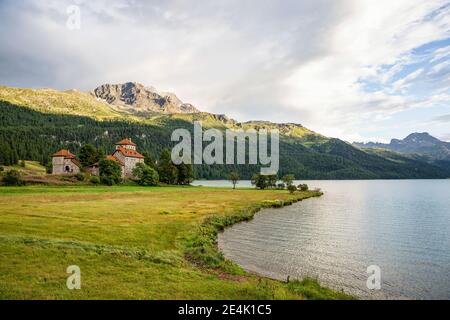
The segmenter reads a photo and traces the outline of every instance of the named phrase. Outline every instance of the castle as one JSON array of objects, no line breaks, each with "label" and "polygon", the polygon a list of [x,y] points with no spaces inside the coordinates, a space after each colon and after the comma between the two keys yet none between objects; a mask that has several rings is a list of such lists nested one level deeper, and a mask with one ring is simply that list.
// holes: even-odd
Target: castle
[{"label": "castle", "polygon": [[[105,160],[115,161],[120,165],[122,173],[122,178],[133,176],[132,172],[138,163],[144,163],[144,156],[136,151],[136,144],[131,141],[131,139],[124,139],[116,143],[114,154],[105,157]],[[91,167],[83,168],[82,167],[80,163],[70,151],[62,149],[52,156],[52,174],[57,175],[71,175],[79,173],[84,169],[94,175],[99,175],[99,171],[98,162]]]}]

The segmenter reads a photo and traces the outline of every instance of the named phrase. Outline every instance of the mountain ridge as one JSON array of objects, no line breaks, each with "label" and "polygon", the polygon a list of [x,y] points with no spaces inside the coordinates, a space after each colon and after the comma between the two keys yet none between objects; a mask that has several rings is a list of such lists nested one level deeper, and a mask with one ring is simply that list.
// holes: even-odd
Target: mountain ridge
[{"label": "mountain ridge", "polygon": [[450,143],[448,142],[442,141],[425,132],[420,133],[416,132],[410,134],[403,139],[392,139],[389,144],[371,142],[365,143],[360,143],[356,142],[352,144],[355,146],[364,149],[384,149],[404,154],[408,154],[410,155],[417,154],[426,156],[433,160],[444,161],[450,161]]},{"label": "mountain ridge", "polygon": [[174,93],[166,92],[162,92],[153,87],[148,87],[136,82],[129,82],[121,84],[104,84],[96,88],[90,92],[92,96],[100,101],[104,101],[120,110],[129,112],[133,114],[147,114],[162,113],[166,114],[183,113],[199,113],[200,111],[191,104],[182,102]]},{"label": "mountain ridge", "polygon": [[[33,160],[46,164],[56,149],[64,148],[76,153],[82,145],[88,143],[109,151],[117,140],[125,137],[132,137],[142,150],[155,159],[163,149],[173,146],[170,137],[173,130],[179,128],[192,129],[192,121],[202,121],[204,128],[233,129],[280,129],[280,175],[293,174],[300,179],[383,179],[446,178],[450,177],[450,170],[407,157],[399,155],[392,159],[364,151],[338,139],[325,137],[299,124],[291,123],[279,124],[266,121],[250,121],[241,123],[222,115],[203,112],[191,113],[133,112],[121,109],[97,99],[90,94],[72,90],[63,92],[51,89],[23,89],[0,86],[0,150],[7,150],[4,155],[0,155],[0,164],[11,158]],[[193,168],[197,178],[210,179],[226,179],[230,170],[237,170],[243,179],[249,179],[253,173],[259,172],[259,166],[198,165]]]}]

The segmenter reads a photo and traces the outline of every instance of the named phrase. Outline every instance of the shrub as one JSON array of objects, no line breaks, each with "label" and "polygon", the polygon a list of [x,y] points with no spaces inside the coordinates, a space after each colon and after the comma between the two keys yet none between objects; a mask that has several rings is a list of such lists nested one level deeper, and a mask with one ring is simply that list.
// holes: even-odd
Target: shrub
[{"label": "shrub", "polygon": [[159,178],[158,174],[155,169],[149,166],[142,163],[138,163],[140,164],[137,164],[133,171],[133,175],[136,177],[137,181],[136,181],[139,185],[144,186],[155,186],[159,183]]},{"label": "shrub", "polygon": [[2,166],[0,166],[0,172],[4,172],[4,167]]},{"label": "shrub", "polygon": [[95,185],[98,185],[100,182],[100,178],[97,176],[93,176],[90,178],[90,182]]},{"label": "shrub", "polygon": [[300,184],[299,186],[298,184],[298,189],[301,191],[308,191],[309,189],[308,185],[306,184]]},{"label": "shrub", "polygon": [[296,191],[297,191],[297,187],[293,185],[289,185],[288,187],[288,191],[292,194]]},{"label": "shrub", "polygon": [[83,181],[85,180],[85,176],[81,173],[77,173],[75,176],[75,178],[79,181]]},{"label": "shrub", "polygon": [[19,171],[15,170],[9,170],[11,171],[7,171],[2,180],[3,184],[7,186],[21,186],[25,184],[23,180],[21,178]]}]

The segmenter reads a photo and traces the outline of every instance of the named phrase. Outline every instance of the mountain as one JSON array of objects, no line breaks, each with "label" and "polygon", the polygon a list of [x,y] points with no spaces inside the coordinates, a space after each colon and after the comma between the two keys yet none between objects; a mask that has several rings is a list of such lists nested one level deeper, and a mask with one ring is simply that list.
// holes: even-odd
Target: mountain
[{"label": "mountain", "polygon": [[396,139],[392,139],[389,144],[375,143],[371,142],[367,143],[354,143],[355,146],[365,149],[384,149],[406,154],[416,154],[426,156],[429,160],[442,161],[450,161],[450,143],[442,141],[432,136],[428,133],[412,133],[402,140]]},{"label": "mountain", "polygon": [[192,104],[184,103],[173,93],[160,92],[153,87],[147,87],[141,84],[133,82],[129,82],[124,84],[104,84],[94,89],[91,94],[100,101],[105,101],[119,111],[123,111],[138,115],[143,115],[157,113],[171,114],[178,113],[198,113],[199,111]]},{"label": "mountain", "polygon": [[[222,115],[212,114],[184,107],[180,101],[176,102],[175,95],[160,94],[154,89],[131,83],[131,85],[105,85],[95,93],[85,93],[73,90],[63,92],[51,89],[23,89],[0,86],[0,164],[6,164],[17,159],[35,160],[45,164],[49,162],[53,153],[60,148],[68,149],[75,154],[83,144],[89,143],[110,153],[115,142],[125,137],[130,137],[138,144],[139,149],[155,159],[164,148],[170,148],[174,145],[170,138],[174,129],[185,128],[192,132],[194,121],[202,121],[204,128],[231,129],[280,129],[280,175],[292,173],[299,179],[373,179],[446,178],[450,177],[450,168],[428,163],[419,158],[414,158],[399,154],[390,157],[355,147],[341,140],[326,137],[295,123],[278,124],[265,121],[253,121],[241,123]],[[231,170],[238,171],[243,179],[248,179],[259,170],[259,166],[243,165],[230,166],[224,165],[195,165],[194,170],[196,178],[211,179],[225,179]],[[151,104],[153,98],[157,100],[162,98],[166,102],[157,103],[158,108]]]}]

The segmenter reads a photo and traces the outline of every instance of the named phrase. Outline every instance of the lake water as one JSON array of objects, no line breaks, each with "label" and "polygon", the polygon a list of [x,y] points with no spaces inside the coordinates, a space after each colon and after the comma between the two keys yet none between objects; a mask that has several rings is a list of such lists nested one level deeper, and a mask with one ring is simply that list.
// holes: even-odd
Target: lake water
[{"label": "lake water", "polygon": [[[267,209],[258,213],[253,221],[234,225],[219,236],[219,247],[227,258],[234,261],[249,271],[277,279],[313,277],[325,285],[363,298],[390,299],[450,299],[450,180],[398,180],[394,181],[306,181],[311,186],[321,188],[325,194],[320,198],[310,199],[282,209]],[[367,266],[378,265],[381,271],[381,290],[369,290],[366,284],[368,277]],[[208,185],[229,186],[227,181],[208,182]],[[239,186],[250,186],[249,182],[244,182]],[[204,181],[196,183],[207,185]]]}]

